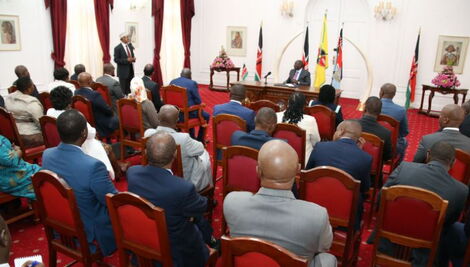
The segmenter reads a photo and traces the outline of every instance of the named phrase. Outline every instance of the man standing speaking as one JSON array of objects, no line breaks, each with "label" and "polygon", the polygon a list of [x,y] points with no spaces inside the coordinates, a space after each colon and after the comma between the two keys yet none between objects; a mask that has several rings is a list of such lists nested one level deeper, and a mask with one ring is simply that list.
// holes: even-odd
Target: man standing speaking
[{"label": "man standing speaking", "polygon": [[114,48],[114,61],[117,65],[117,76],[118,76],[122,91],[126,95],[130,93],[130,82],[134,75],[134,71],[133,64],[136,60],[134,53],[134,47],[129,41],[128,33],[123,33],[119,35],[121,43]]}]

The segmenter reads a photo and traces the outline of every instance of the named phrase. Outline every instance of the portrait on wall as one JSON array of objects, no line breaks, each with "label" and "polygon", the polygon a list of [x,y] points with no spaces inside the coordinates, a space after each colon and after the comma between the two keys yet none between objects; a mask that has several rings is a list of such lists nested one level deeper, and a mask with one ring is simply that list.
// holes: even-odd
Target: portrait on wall
[{"label": "portrait on wall", "polygon": [[246,56],[246,27],[240,27],[228,26],[227,29],[227,54],[231,56]]},{"label": "portrait on wall", "polygon": [[443,36],[439,36],[438,49],[435,64],[434,71],[438,72],[442,71],[445,66],[452,66],[455,74],[462,74],[469,41],[469,37]]},{"label": "portrait on wall", "polygon": [[125,30],[129,35],[129,42],[131,42],[132,43],[134,47],[138,47],[138,23],[134,22],[126,22],[125,25]]},{"label": "portrait on wall", "polygon": [[0,15],[0,25],[1,29],[0,42],[0,50],[6,51],[11,50],[20,50],[21,48],[20,36],[19,21],[19,17],[11,15]]}]

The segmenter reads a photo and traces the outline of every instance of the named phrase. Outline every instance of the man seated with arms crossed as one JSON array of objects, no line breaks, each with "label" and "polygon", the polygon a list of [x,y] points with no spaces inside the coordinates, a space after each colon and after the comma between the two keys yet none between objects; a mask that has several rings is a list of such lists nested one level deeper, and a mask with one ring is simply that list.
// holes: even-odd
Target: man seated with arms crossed
[{"label": "man seated with arms crossed", "polygon": [[204,267],[209,255],[209,251],[205,243],[211,243],[212,239],[212,229],[209,223],[202,217],[207,208],[207,199],[201,196],[197,193],[193,184],[173,175],[171,169],[172,163],[176,155],[176,144],[174,139],[170,134],[163,132],[158,132],[150,137],[147,142],[146,148],[149,165],[143,166],[139,165],[129,168],[127,172],[128,184],[128,190],[148,200],[153,204],[165,210],[166,221],[170,242],[172,255],[175,266]]},{"label": "man seated with arms crossed", "polygon": [[116,250],[116,246],[113,232],[106,204],[105,197],[107,193],[115,194],[117,191],[110,179],[105,164],[99,160],[84,153],[81,148],[88,135],[86,118],[78,111],[73,109],[63,112],[57,119],[57,127],[61,142],[59,146],[45,150],[43,156],[43,168],[54,172],[60,177],[64,179],[69,186],[73,189],[90,248],[93,254],[96,250],[95,240],[99,245],[104,256],[110,255]]},{"label": "man seated with arms crossed", "polygon": [[231,145],[238,145],[250,147],[255,149],[260,150],[263,144],[273,139],[272,135],[275,129],[277,122],[277,117],[275,112],[272,108],[264,107],[257,112],[255,119],[255,129],[248,133],[241,131],[236,131],[232,134],[231,141]]},{"label": "man seated with arms crossed", "polygon": [[161,107],[158,117],[160,124],[156,129],[148,129],[145,133],[145,138],[159,132],[165,132],[170,134],[174,139],[177,145],[180,145],[182,154],[183,172],[184,179],[193,183],[199,193],[210,184],[212,184],[212,176],[210,159],[209,154],[205,149],[202,143],[196,140],[192,139],[188,133],[176,132],[179,116],[179,112],[175,106],[171,105],[165,105]]},{"label": "man seated with arms crossed", "polygon": [[305,86],[310,86],[311,83],[310,72],[304,69],[304,65],[301,59],[294,62],[294,69],[290,70],[289,76],[285,83],[288,83],[296,85]]},{"label": "man seated with arms crossed", "polygon": [[230,230],[230,235],[235,237],[248,236],[264,239],[275,243],[300,256],[308,258],[311,266],[336,266],[336,257],[327,253],[322,253],[330,248],[333,236],[326,209],[313,203],[300,200],[296,200],[291,190],[296,175],[300,169],[297,153],[288,143],[278,140],[273,140],[264,144],[259,152],[257,172],[261,182],[261,189],[255,194],[248,192],[232,192],[227,195],[224,201],[223,211]]}]

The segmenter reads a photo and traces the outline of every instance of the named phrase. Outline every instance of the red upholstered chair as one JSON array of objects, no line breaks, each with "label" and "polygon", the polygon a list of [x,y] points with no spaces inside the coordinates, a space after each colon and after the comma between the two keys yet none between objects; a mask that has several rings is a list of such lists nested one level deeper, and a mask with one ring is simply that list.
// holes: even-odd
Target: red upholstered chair
[{"label": "red upholstered chair", "polygon": [[[139,150],[144,151],[146,144],[146,139],[142,137],[144,137],[144,131],[142,115],[142,109],[141,104],[132,99],[123,99],[118,99],[117,105],[119,121],[120,144],[120,148],[121,152],[120,159],[124,161],[125,146],[130,146]],[[142,153],[142,157],[141,160],[142,164],[146,164],[146,153]]]},{"label": "red upholstered chair", "polygon": [[47,111],[50,108],[52,108],[52,104],[50,98],[50,93],[46,92],[43,92],[39,94],[39,99],[43,107],[43,111],[45,115]]},{"label": "red upholstered chair", "polygon": [[78,88],[79,90],[80,86],[78,82],[78,81],[73,80],[69,80],[68,82],[74,85],[77,90]]},{"label": "red upholstered chair", "polygon": [[[410,261],[412,248],[427,248],[430,250],[428,260],[427,267],[432,267],[436,255],[442,228],[445,218],[448,202],[440,197],[436,194],[427,190],[409,186],[395,186],[382,189],[381,201],[373,252],[371,266],[412,266]],[[381,253],[378,249],[379,241],[382,237],[397,245],[394,255],[388,255]]]},{"label": "red upholstered chair", "polygon": [[261,239],[249,237],[242,237],[232,238],[224,235],[222,238],[222,266],[227,267],[242,267],[261,266],[265,267],[272,266],[307,267],[308,265],[308,259],[298,256],[284,248],[274,243]]},{"label": "red upholstered chair", "polygon": [[321,105],[316,105],[311,107],[305,107],[304,109],[305,113],[311,116],[315,117],[317,123],[320,136],[322,140],[332,140],[336,129],[336,115],[334,111],[325,106]]},{"label": "red upholstered chair", "polygon": [[18,88],[14,85],[10,86],[8,89],[8,93],[10,94],[16,91],[17,89]]},{"label": "red upholstered chair", "polygon": [[213,142],[213,173],[214,185],[217,179],[217,167],[222,164],[222,160],[223,156],[222,148],[227,147],[231,145],[231,137],[233,133],[238,130],[246,132],[246,121],[239,117],[234,115],[224,114],[219,114],[221,115],[214,116],[212,120]]},{"label": "red upholstered chair", "polygon": [[260,109],[264,107],[268,107],[272,109],[276,112],[279,112],[280,110],[280,106],[275,103],[269,100],[257,100],[259,101],[251,102],[248,107],[256,112]]},{"label": "red upholstered chair", "polygon": [[42,170],[35,174],[32,179],[34,189],[37,199],[37,205],[41,222],[44,226],[48,243],[49,257],[49,266],[54,267],[57,265],[57,253],[59,252],[77,261],[81,261],[83,265],[91,267],[93,263],[102,261],[102,255],[99,247],[94,254],[90,252],[85,231],[76,202],[73,190],[60,178],[54,173],[46,170]]},{"label": "red upholstered chair", "polygon": [[95,118],[94,120],[94,115],[91,102],[83,96],[76,95],[72,97],[72,108],[73,108],[79,111],[83,114],[87,121],[91,126],[96,127]]},{"label": "red upholstered chair", "polygon": [[41,129],[43,137],[45,147],[47,148],[54,147],[58,146],[61,141],[57,128],[56,122],[56,118],[55,118],[48,116],[42,116],[39,121],[40,121]]},{"label": "red upholstered chair", "polygon": [[153,102],[153,97],[151,91],[148,89],[146,89],[147,99]]},{"label": "red upholstered chair", "polygon": [[45,147],[44,145],[38,146],[39,147],[27,148],[25,147],[18,131],[15,120],[12,114],[5,109],[0,107],[0,134],[4,136],[9,139],[12,144],[18,145],[21,149],[22,153],[22,157],[24,160],[29,162],[32,161],[38,162],[39,158],[41,157]]},{"label": "red upholstered chair", "polygon": [[108,106],[112,107],[113,103],[112,104],[112,100],[108,87],[105,85],[100,83],[94,82],[93,84],[92,82],[91,88],[99,93],[100,93],[104,100],[108,105]]},{"label": "red upholstered chair", "polygon": [[[333,229],[334,237],[330,252],[342,261],[342,266],[348,266],[357,260],[360,242],[361,242],[361,231],[355,231],[355,220],[357,212],[360,190],[360,182],[356,180],[346,172],[334,167],[326,166],[321,166],[308,170],[302,170],[300,177],[300,199],[315,203],[327,209],[329,217],[330,223]],[[338,228],[346,229],[346,237],[344,237],[344,230]]]},{"label": "red upholstered chair", "polygon": [[278,123],[273,133],[273,137],[281,139],[285,139],[294,149],[297,152],[301,166],[302,170],[305,166],[305,159],[306,135],[306,131],[294,124],[284,123]]},{"label": "red upholstered chair", "polygon": [[[200,127],[206,128],[208,126],[207,122],[203,117],[202,113],[203,109],[206,105],[202,103],[198,105],[188,106],[188,98],[186,88],[181,87],[173,85],[169,85],[167,86],[163,86],[161,91],[163,96],[164,103],[174,105],[178,107],[180,111],[183,115],[184,120],[176,125],[183,131],[188,132],[190,128]],[[189,113],[192,111],[198,111],[198,118],[189,118]]]},{"label": "red upholstered chair", "polygon": [[449,174],[457,180],[467,185],[469,184],[470,180],[470,154],[466,153],[466,152],[460,149],[456,149],[455,154],[455,162],[451,169],[449,170]]},{"label": "red upholstered chair", "polygon": [[397,167],[398,163],[399,156],[397,154],[397,143],[399,135],[399,125],[400,127],[399,121],[398,121],[392,117],[384,114],[380,114],[377,118],[378,123],[388,129],[391,133],[392,156],[392,158],[383,164],[388,165],[389,165],[389,170],[388,174],[392,173],[393,170]]}]

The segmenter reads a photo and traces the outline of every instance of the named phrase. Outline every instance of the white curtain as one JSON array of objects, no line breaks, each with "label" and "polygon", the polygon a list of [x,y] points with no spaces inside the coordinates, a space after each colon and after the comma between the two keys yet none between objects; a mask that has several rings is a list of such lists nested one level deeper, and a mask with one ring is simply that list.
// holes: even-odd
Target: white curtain
[{"label": "white curtain", "polygon": [[91,74],[94,81],[98,77],[102,75],[102,70],[103,66],[102,59],[103,55],[98,35],[95,17],[94,4],[94,0],[68,0],[67,5],[67,23],[66,42],[65,57],[66,67],[72,75],[73,71],[73,67],[77,64],[84,64],[87,72]]},{"label": "white curtain", "polygon": [[181,71],[183,67],[184,59],[184,50],[182,38],[180,7],[180,0],[165,0],[162,40],[162,44],[160,56],[161,56],[160,62],[162,70],[162,77],[165,84],[169,84],[172,79],[179,77]]}]

